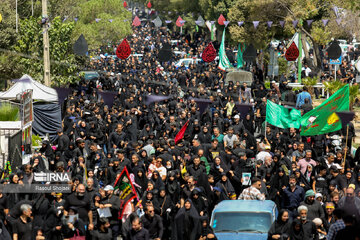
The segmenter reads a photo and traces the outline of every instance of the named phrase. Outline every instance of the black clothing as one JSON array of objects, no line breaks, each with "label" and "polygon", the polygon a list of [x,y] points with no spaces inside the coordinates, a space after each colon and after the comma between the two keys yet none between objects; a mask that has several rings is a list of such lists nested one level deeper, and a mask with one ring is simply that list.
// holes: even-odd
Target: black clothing
[{"label": "black clothing", "polygon": [[88,195],[88,194],[84,193],[86,194],[82,197],[76,195],[76,191],[75,193],[70,194],[66,199],[65,203],[64,208],[68,211],[70,207],[76,207],[79,215],[79,218],[85,222],[86,224],[88,221],[88,212],[90,211],[91,207],[91,200]]},{"label": "black clothing", "polygon": [[175,217],[174,231],[173,234],[174,240],[196,240],[199,238],[200,232],[200,222],[199,215],[197,211],[193,205],[191,203],[191,208],[188,210],[184,207],[179,210]]},{"label": "black clothing", "polygon": [[309,220],[306,220],[306,222],[302,224],[304,233],[304,240],[318,240],[318,234],[315,223]]},{"label": "black clothing", "polygon": [[149,231],[147,229],[143,228],[142,228],[138,231],[134,231],[132,228],[128,233],[126,237],[127,240],[148,240],[150,239],[149,235]]},{"label": "black clothing", "polygon": [[69,147],[70,141],[69,137],[65,134],[62,134],[58,139],[58,146],[56,150],[61,152],[62,153],[68,149]]},{"label": "black clothing", "polygon": [[159,215],[155,214],[153,218],[151,218],[146,215],[142,216],[141,218],[143,227],[149,231],[149,234],[150,238],[159,238],[161,239],[163,235],[163,225],[161,217]]},{"label": "black clothing", "polygon": [[113,239],[112,235],[112,231],[109,227],[105,232],[103,232],[99,229],[91,231],[90,230],[90,235],[92,236],[91,240],[111,240]]},{"label": "black clothing", "polygon": [[271,226],[268,233],[268,238],[269,240],[273,238],[271,237],[274,235],[285,235],[285,234],[289,235],[291,226],[291,224],[289,221],[285,222],[284,222],[281,220],[276,220]]},{"label": "black clothing", "polygon": [[13,233],[16,234],[14,233],[18,234],[18,240],[31,240],[33,239],[32,235],[33,236],[32,222],[30,218],[27,218],[26,220],[27,222],[25,223],[22,221],[20,217],[15,221],[15,222],[13,226]]}]

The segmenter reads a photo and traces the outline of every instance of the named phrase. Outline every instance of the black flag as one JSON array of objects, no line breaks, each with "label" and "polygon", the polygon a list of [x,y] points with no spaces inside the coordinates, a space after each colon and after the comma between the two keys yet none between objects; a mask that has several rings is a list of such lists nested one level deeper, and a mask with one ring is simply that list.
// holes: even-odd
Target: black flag
[{"label": "black flag", "polygon": [[166,42],[160,50],[158,56],[159,61],[162,62],[166,62],[170,60],[172,56],[172,53],[170,44],[167,43]]},{"label": "black flag", "polygon": [[252,44],[250,44],[245,50],[243,54],[243,57],[244,61],[248,62],[252,62],[255,61],[257,54],[256,50]]},{"label": "black flag", "polygon": [[339,45],[337,41],[333,41],[327,50],[329,59],[338,59],[341,55],[342,51],[340,46]]},{"label": "black flag", "polygon": [[84,37],[82,33],[75,43],[73,47],[73,50],[75,54],[81,56],[86,55],[86,54],[88,51],[88,46],[87,42]]}]

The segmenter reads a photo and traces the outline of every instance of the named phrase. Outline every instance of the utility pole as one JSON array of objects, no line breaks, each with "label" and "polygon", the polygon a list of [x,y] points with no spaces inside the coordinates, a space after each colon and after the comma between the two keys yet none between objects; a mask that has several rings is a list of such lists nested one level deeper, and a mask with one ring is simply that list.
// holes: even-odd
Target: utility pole
[{"label": "utility pole", "polygon": [[50,63],[49,44],[48,25],[47,3],[47,0],[42,0],[42,18],[47,20],[43,24],[43,37],[44,57],[44,81],[46,86],[50,86]]},{"label": "utility pole", "polygon": [[16,6],[16,33],[18,33],[18,1],[16,0],[16,4],[15,2]]}]

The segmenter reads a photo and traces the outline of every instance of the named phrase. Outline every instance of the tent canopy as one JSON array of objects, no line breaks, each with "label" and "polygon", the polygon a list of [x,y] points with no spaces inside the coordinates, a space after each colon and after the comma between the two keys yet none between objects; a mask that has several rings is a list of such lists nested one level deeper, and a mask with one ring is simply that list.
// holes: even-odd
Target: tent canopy
[{"label": "tent canopy", "polygon": [[38,82],[33,79],[28,75],[24,74],[19,80],[16,80],[16,83],[8,90],[7,91],[0,94],[0,99],[15,99],[17,95],[18,94],[27,90],[32,89],[33,91],[33,99],[35,100],[49,102],[57,102],[58,100],[58,95],[55,89],[46,86]]},{"label": "tent canopy", "polygon": [[253,76],[251,72],[245,71],[238,69],[227,73],[225,80],[225,84],[227,85],[231,80],[235,85],[237,83],[235,82],[240,82],[240,84],[244,83],[245,81],[247,84],[251,84],[253,80]]}]

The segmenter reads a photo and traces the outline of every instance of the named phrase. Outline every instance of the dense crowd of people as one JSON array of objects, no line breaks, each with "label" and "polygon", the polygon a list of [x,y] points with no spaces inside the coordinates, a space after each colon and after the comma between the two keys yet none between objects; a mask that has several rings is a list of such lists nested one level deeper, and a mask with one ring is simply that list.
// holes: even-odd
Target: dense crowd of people
[{"label": "dense crowd of people", "polygon": [[[298,129],[280,129],[265,123],[267,100],[296,107],[304,113],[312,110],[312,97],[305,86],[301,92],[293,91],[284,76],[267,89],[264,83],[263,73],[257,65],[251,66],[254,79],[252,85],[224,81],[225,73],[217,69],[217,64],[200,62],[193,65],[176,67],[174,62],[184,56],[175,54],[170,62],[160,63],[157,58],[162,45],[174,39],[181,39],[173,47],[174,51],[185,52],[188,57],[199,57],[206,46],[205,37],[197,32],[192,38],[169,32],[164,28],[157,29],[149,27],[135,30],[128,39],[133,53],[143,55],[122,60],[111,57],[116,46],[108,46],[100,49],[91,60],[88,70],[98,71],[101,75],[98,79],[80,80],[64,103],[63,128],[58,130],[56,142],[43,141],[41,149],[33,154],[31,161],[3,178],[3,184],[25,185],[34,183],[34,173],[45,172],[70,173],[71,193],[0,193],[0,239],[32,240],[91,239],[96,240],[117,239],[118,235],[125,239],[163,239],[194,240],[217,239],[209,223],[211,212],[218,203],[224,200],[271,200],[275,202],[279,212],[277,220],[273,223],[268,233],[268,239],[359,239],[360,207],[360,150],[353,155],[350,151],[355,131],[351,122],[347,142],[344,130],[324,135],[301,137]],[[121,205],[114,182],[125,167],[138,196],[126,205]],[[118,92],[112,104],[107,106],[98,93],[98,89]],[[238,102],[252,105],[247,113],[241,114],[235,106]],[[170,97],[165,100],[146,104],[146,99],[151,95]],[[208,107],[202,113],[196,99],[210,100]],[[187,121],[188,125],[182,140],[175,142],[175,138]],[[108,209],[111,214],[106,217],[101,217],[99,209]],[[336,145],[331,136],[339,136],[343,141]]]}]

